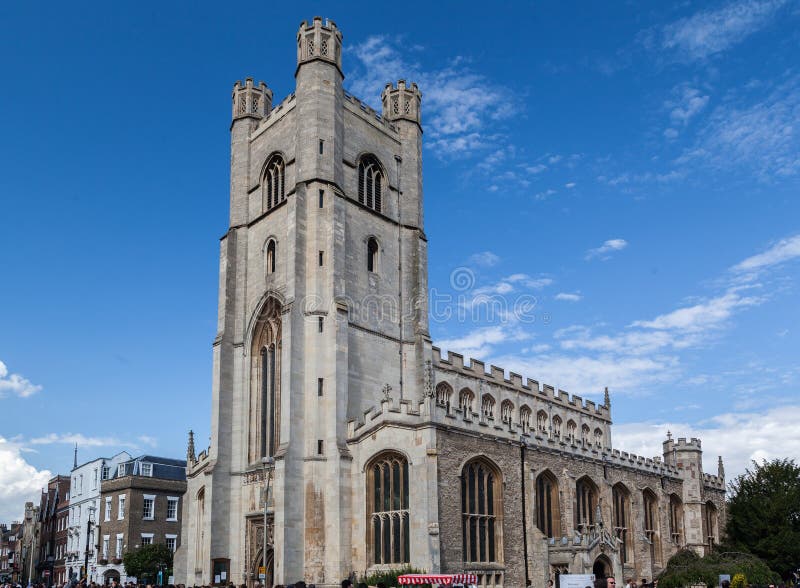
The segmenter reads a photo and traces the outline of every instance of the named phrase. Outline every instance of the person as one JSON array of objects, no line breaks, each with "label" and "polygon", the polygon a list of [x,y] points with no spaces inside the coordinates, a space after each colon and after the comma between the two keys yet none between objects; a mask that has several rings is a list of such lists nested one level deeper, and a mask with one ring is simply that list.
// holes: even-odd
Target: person
[{"label": "person", "polygon": [[616,588],[616,582],[614,577],[612,576],[611,576],[607,578],[606,579],[607,588]]},{"label": "person", "polygon": [[341,588],[352,588],[353,584],[351,580],[347,578],[341,581]]}]

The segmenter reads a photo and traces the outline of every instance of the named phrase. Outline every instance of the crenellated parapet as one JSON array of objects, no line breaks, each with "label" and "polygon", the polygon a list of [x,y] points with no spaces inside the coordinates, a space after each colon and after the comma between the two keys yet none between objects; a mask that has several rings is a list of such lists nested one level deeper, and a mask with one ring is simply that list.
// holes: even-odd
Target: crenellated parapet
[{"label": "crenellated parapet", "polygon": [[271,111],[273,94],[266,84],[262,80],[256,87],[253,78],[246,78],[244,84],[240,81],[235,82],[232,93],[232,116],[233,120],[244,118],[252,118],[259,119],[263,118]]},{"label": "crenellated parapet", "polygon": [[326,61],[332,63],[341,71],[342,61],[342,35],[333,20],[327,19],[323,21],[322,17],[315,16],[310,24],[302,20],[297,35],[297,58],[298,68],[304,63],[316,60]]},{"label": "crenellated parapet", "polygon": [[353,95],[344,91],[345,105],[352,106],[351,111],[365,119],[371,123],[380,126],[393,133],[397,133],[397,127],[390,120],[383,116],[366,103]]},{"label": "crenellated parapet", "polygon": [[392,83],[386,85],[381,95],[383,117],[389,121],[406,120],[416,123],[421,126],[421,101],[422,95],[416,83],[406,84],[407,81],[400,79],[395,87]]}]

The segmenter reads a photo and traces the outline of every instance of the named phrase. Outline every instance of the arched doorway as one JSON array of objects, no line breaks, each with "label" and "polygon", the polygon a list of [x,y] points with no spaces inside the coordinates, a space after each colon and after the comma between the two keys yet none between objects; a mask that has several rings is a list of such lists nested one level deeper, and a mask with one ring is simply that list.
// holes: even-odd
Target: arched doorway
[{"label": "arched doorway", "polygon": [[595,561],[593,565],[593,573],[597,579],[604,579],[613,576],[613,568],[609,559],[605,556],[601,554]]},{"label": "arched doorway", "polygon": [[[255,564],[252,575],[253,581],[251,586],[261,586],[264,588],[272,588],[274,585],[274,551],[270,547],[267,551],[266,566],[264,566],[263,554],[260,551],[255,558]],[[265,567],[265,580],[260,578],[260,567]]]},{"label": "arched doorway", "polygon": [[103,577],[103,585],[111,585],[112,580],[116,579],[119,583],[120,578],[120,574],[117,570],[111,569],[104,572]]}]

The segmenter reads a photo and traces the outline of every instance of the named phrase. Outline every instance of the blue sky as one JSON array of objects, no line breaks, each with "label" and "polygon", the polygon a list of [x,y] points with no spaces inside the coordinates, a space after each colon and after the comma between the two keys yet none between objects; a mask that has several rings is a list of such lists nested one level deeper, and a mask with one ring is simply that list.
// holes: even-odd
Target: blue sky
[{"label": "blue sky", "polygon": [[430,318],[434,342],[598,401],[607,385],[613,394],[614,446],[648,455],[657,455],[664,432],[703,436],[707,470],[714,470],[717,453],[726,455],[728,475],[741,472],[751,457],[800,456],[800,390],[798,281],[800,270],[800,5],[795,1],[735,0],[724,2],[569,3],[564,1],[492,4],[406,3],[395,19],[375,12],[375,3],[324,8],[319,3],[243,10],[206,3],[84,3],[80,5],[4,3],[0,6],[0,182],[3,285],[0,291],[0,521],[15,517],[51,473],[68,471],[76,440],[81,461],[122,450],[182,456],[189,427],[204,446],[210,422],[211,352],[217,301],[218,239],[227,229],[230,93],[234,81],[249,75],[268,82],[278,101],[292,91],[298,22],[318,14],[334,19],[344,33],[345,88],[376,107],[384,83],[401,78],[418,82],[423,93],[425,204],[432,297],[447,309]]}]

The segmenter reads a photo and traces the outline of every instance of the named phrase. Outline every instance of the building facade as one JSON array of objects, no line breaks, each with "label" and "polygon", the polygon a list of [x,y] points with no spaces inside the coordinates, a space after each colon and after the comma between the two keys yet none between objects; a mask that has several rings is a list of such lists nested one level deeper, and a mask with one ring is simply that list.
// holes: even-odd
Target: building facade
[{"label": "building facade", "polygon": [[97,522],[97,583],[108,584],[114,579],[124,582],[137,580],[126,575],[122,560],[124,553],[151,543],[163,543],[173,552],[180,546],[181,514],[181,501],[186,489],[186,461],[146,455],[119,463],[115,471],[102,481]]},{"label": "building facade", "polygon": [[47,488],[42,491],[39,510],[40,532],[38,560],[36,566],[38,580],[48,586],[53,585],[56,581],[56,567],[63,567],[63,554],[59,546],[58,539],[64,515],[59,512],[58,505],[68,495],[70,483],[70,476],[57,475],[49,480]]},{"label": "building facade", "polygon": [[296,90],[276,106],[267,84],[235,83],[232,98],[230,212],[229,229],[221,240],[218,330],[213,346],[212,445],[198,455],[189,446],[182,544],[175,557],[176,582],[194,585],[228,582],[253,584],[262,572],[267,586],[303,580],[321,586],[336,586],[347,575],[409,565],[432,572],[476,572],[482,586],[541,586],[565,572],[652,578],[680,546],[703,553],[713,548],[724,521],[724,476],[720,460],[717,475],[704,474],[700,440],[666,439],[662,457],[644,458],[613,449],[610,395],[601,405],[454,353],[444,355],[432,343],[428,330],[427,245],[423,212],[421,91],[403,80],[382,89],[380,114],[343,90],[342,34],[332,21],[303,22],[297,34]]},{"label": "building facade", "polygon": [[100,506],[100,489],[102,480],[106,479],[116,471],[119,464],[130,460],[131,456],[126,452],[122,452],[110,458],[100,457],[80,465],[77,462],[77,446],[76,448],[73,468],[70,475],[69,511],[67,533],[67,549],[65,559],[67,578],[72,579],[87,576],[86,564],[88,563],[88,581],[97,581],[96,538],[94,531]]}]

